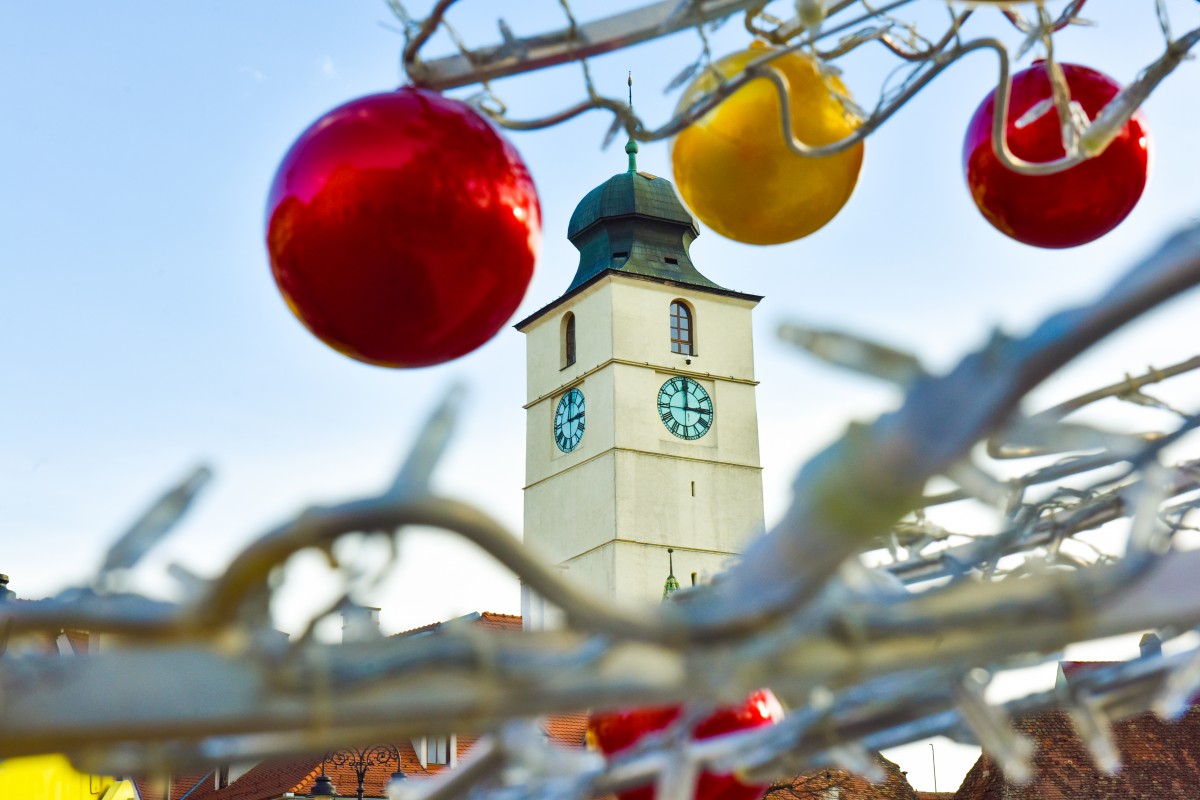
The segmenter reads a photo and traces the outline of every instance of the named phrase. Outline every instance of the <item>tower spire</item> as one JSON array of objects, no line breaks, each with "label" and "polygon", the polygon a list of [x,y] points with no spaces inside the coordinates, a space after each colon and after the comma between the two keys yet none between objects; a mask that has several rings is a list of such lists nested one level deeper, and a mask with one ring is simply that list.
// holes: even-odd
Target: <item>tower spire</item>
[{"label": "tower spire", "polygon": [[[632,130],[630,130],[629,138],[625,146],[625,151],[628,156],[628,172],[633,173],[637,172],[636,154],[638,153],[638,143],[633,139]],[[631,114],[633,109],[632,100],[632,74],[630,70],[627,80],[629,95],[629,107]]]},{"label": "tower spire", "polygon": [[669,574],[664,584],[663,599],[665,601],[676,591],[680,590],[680,585],[673,573],[673,548],[668,548],[669,564]]}]

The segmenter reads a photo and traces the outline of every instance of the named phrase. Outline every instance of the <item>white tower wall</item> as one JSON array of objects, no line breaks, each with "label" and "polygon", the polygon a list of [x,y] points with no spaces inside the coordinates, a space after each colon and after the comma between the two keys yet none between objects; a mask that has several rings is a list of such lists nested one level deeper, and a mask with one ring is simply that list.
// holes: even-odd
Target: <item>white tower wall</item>
[{"label": "white tower wall", "polygon": [[[528,385],[524,540],[542,556],[564,569],[564,576],[581,587],[624,603],[660,600],[667,569],[667,547],[675,548],[675,572],[686,587],[693,571],[707,576],[720,571],[764,525],[750,313],[757,301],[748,297],[658,282],[611,272],[522,325],[527,341]],[[671,435],[657,415],[658,389],[673,376],[687,376],[697,381],[714,400],[713,427],[701,438],[689,441]],[[575,451],[562,453],[552,435],[554,411],[562,395],[572,387],[582,390],[586,404],[586,430]],[[671,353],[668,310],[673,300],[683,300],[694,311],[695,355]],[[563,317],[575,314],[577,362],[562,367]]]}]

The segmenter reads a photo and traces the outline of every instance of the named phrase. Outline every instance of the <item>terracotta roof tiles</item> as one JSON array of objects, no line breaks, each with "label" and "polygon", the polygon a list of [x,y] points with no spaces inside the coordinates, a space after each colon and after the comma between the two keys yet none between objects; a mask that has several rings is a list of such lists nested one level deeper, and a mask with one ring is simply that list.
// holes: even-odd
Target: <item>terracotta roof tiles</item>
[{"label": "terracotta roof tiles", "polygon": [[522,629],[522,616],[490,612],[475,612],[450,620],[431,623],[394,634],[394,638],[400,638],[429,633],[457,624],[472,623],[479,627],[491,630],[518,631]]},{"label": "terracotta roof tiles", "polygon": [[[170,794],[171,800],[195,800],[196,796],[195,791],[207,780],[211,785],[212,779],[212,771],[204,773],[190,773],[180,776],[170,776]],[[132,779],[140,800],[166,800],[167,777],[155,777],[151,778],[142,777]]]},{"label": "terracotta roof tiles", "polygon": [[523,626],[521,615],[515,615],[492,612],[482,612],[479,617],[477,624],[487,629],[498,630],[521,631]]},{"label": "terracotta roof tiles", "polygon": [[580,746],[584,744],[588,721],[588,715],[583,712],[572,714],[566,714],[547,717],[544,721],[543,726],[550,739],[563,746]]},{"label": "terracotta roof tiles", "polygon": [[1106,800],[1111,797],[1126,800],[1193,800],[1200,795],[1200,709],[1194,706],[1177,722],[1164,721],[1148,712],[1119,721],[1112,726],[1112,733],[1124,766],[1113,776],[1097,770],[1065,711],[1055,710],[1013,721],[1016,729],[1032,739],[1038,748],[1034,758],[1035,776],[1029,784],[1021,787],[1007,782],[997,765],[986,755],[982,756],[968,773],[956,796],[956,800]]},{"label": "terracotta roof tiles", "polygon": [[792,782],[774,785],[765,796],[764,800],[823,800],[835,797],[839,800],[918,800],[918,795],[908,782],[905,774],[898,765],[879,754],[875,754],[876,763],[883,769],[886,779],[883,783],[873,784],[865,778],[840,770],[823,770],[797,776]]},{"label": "terracotta roof tiles", "polygon": [[[212,773],[207,774],[203,784],[185,800],[266,800],[280,797],[289,792],[299,795],[311,795],[316,779],[321,773],[323,765],[321,756],[309,756],[288,760],[268,760],[260,763],[222,789],[216,789]],[[385,788],[396,768],[396,762],[369,766],[364,775],[364,797],[385,797]],[[357,776],[350,766],[325,762],[324,769],[340,796],[353,796],[357,788]],[[400,766],[405,775],[411,777],[435,774],[445,768],[437,765],[422,767],[410,742],[397,745],[401,758]],[[173,793],[172,800],[183,800],[179,795]],[[162,800],[161,795],[154,797],[143,800]],[[465,750],[460,741],[460,755]]]}]

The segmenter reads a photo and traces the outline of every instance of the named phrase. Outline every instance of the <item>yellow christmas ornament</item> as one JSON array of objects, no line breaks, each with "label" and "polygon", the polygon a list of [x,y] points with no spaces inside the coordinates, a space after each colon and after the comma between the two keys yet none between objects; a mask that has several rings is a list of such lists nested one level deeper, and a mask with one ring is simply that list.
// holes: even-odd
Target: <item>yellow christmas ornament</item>
[{"label": "yellow christmas ornament", "polygon": [[[675,137],[672,147],[672,161],[675,183],[684,201],[702,222],[724,237],[751,244],[778,244],[805,237],[825,225],[840,211],[854,190],[863,158],[863,143],[832,156],[811,159],[794,153],[784,142],[777,89],[768,79],[754,79]],[[852,133],[862,121],[835,96],[850,96],[838,78],[822,74],[811,57],[793,52],[769,62],[787,78],[793,136],[805,145],[820,146],[839,141]],[[750,49],[724,57],[703,72],[686,90],[677,109],[682,111],[725,81],[740,75],[747,63],[767,53],[766,46],[756,42]]]}]

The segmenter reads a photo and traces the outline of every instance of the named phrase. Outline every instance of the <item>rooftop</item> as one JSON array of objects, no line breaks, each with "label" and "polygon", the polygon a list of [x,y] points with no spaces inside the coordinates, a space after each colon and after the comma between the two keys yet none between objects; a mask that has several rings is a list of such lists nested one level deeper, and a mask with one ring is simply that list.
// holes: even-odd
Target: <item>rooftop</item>
[{"label": "rooftop", "polygon": [[575,275],[567,290],[568,294],[608,270],[637,274],[710,289],[722,289],[699,272],[692,263],[689,251],[690,244],[700,233],[697,223],[678,197],[669,180],[636,169],[636,143],[631,142],[625,149],[629,156],[629,169],[610,178],[587,193],[574,210],[568,226],[568,238],[580,252],[580,261]]}]

